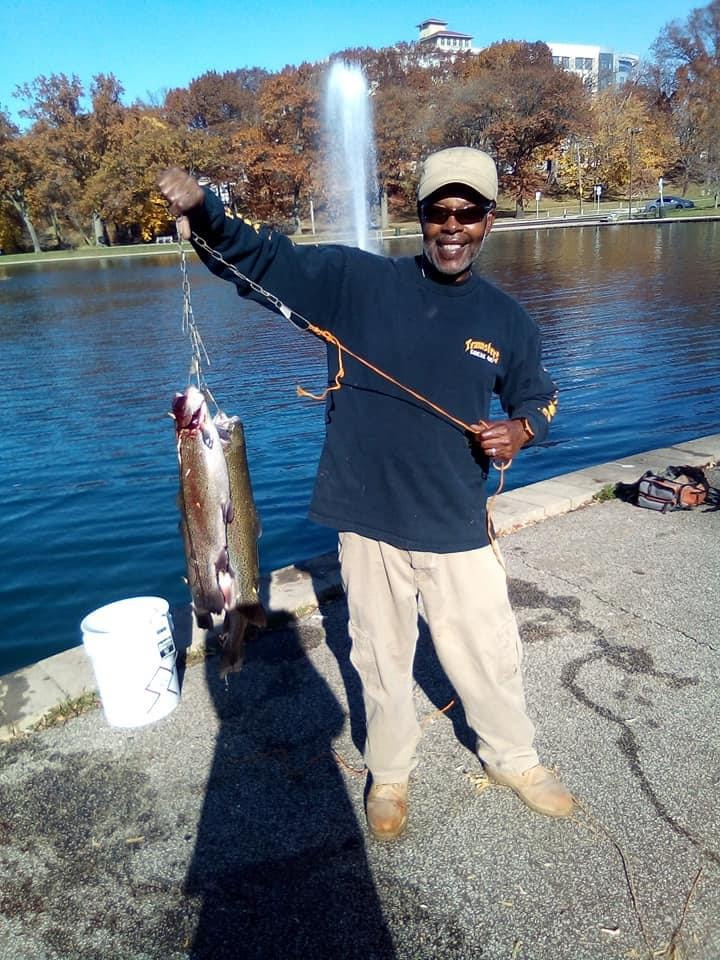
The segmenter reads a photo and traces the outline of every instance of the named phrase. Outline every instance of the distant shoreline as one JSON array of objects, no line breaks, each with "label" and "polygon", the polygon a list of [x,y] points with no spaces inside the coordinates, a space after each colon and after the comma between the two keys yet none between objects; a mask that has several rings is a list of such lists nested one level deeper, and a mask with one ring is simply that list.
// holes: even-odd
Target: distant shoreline
[{"label": "distant shoreline", "polygon": [[[0,255],[0,268],[4,266],[29,265],[111,259],[123,257],[160,256],[177,256],[179,251],[177,241],[170,243],[155,243],[81,248],[77,250],[44,251],[39,254],[31,253]],[[720,213],[697,216],[678,216],[659,218],[628,219],[626,215],[618,210],[598,215],[570,215],[566,217],[524,218],[498,218],[494,224],[494,230],[520,230],[591,226],[619,226],[662,225],[680,222],[707,222],[720,220]],[[384,231],[373,231],[372,238],[387,241],[420,238],[421,234],[418,228],[407,223]],[[290,239],[299,244],[347,243],[349,236],[322,232],[315,235],[310,234],[292,235]],[[194,250],[189,243],[183,242],[185,252],[194,254]]]}]

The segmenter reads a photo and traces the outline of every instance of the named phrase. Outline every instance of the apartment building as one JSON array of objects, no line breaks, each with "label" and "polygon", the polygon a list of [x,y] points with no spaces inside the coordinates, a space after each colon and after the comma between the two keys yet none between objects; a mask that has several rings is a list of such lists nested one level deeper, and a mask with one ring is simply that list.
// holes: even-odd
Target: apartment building
[{"label": "apartment building", "polygon": [[631,78],[639,62],[639,58],[631,54],[620,54],[611,49],[593,45],[546,42],[553,55],[554,64],[578,75],[590,83],[594,91],[600,91],[609,87],[623,84]]}]

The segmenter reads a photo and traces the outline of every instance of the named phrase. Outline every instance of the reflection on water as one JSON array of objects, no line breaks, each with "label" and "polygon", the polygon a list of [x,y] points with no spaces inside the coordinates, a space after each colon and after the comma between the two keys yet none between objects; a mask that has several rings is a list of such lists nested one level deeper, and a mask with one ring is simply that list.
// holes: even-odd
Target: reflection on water
[{"label": "reflection on water", "polygon": [[[0,342],[8,375],[4,400],[5,428],[0,437],[5,497],[0,525],[7,572],[0,585],[4,616],[0,641],[0,673],[78,643],[81,616],[101,604],[132,595],[158,594],[178,603],[187,598],[175,500],[177,484],[173,426],[167,414],[174,391],[186,384],[190,352],[182,332],[179,264],[169,257],[0,268]],[[675,224],[495,231],[483,251],[480,267],[487,277],[518,298],[542,326],[546,364],[560,386],[560,410],[546,445],[518,456],[506,479],[511,488],[601,461],[719,431],[720,362],[716,343],[719,299],[720,223]],[[262,518],[261,563],[266,570],[334,548],[334,533],[311,525],[305,517],[322,436],[323,418],[319,405],[295,398],[295,386],[322,387],[325,375],[323,346],[254,305],[238,299],[233,289],[193,263],[191,274],[195,314],[212,360],[207,379],[219,403],[245,421],[253,481]],[[391,255],[417,253],[420,240],[393,241]]]}]

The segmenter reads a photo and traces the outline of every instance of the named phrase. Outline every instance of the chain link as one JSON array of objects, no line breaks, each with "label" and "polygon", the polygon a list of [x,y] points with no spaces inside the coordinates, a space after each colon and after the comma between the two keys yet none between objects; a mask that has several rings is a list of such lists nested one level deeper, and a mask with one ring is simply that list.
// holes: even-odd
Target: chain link
[{"label": "chain link", "polygon": [[254,292],[262,296],[288,320],[302,329],[307,329],[312,325],[306,318],[286,305],[276,296],[245,275],[234,265],[225,260],[222,255],[208,245],[204,239],[193,231],[192,236],[193,242],[215,260],[227,268]]},{"label": "chain link", "polygon": [[190,284],[187,266],[187,258],[179,227],[177,223],[178,242],[180,255],[180,266],[182,281],[183,309],[182,320],[182,330],[190,339],[192,353],[188,379],[195,377],[199,390],[206,387],[202,371],[203,364],[210,366],[210,359],[195,321],[191,298]]}]

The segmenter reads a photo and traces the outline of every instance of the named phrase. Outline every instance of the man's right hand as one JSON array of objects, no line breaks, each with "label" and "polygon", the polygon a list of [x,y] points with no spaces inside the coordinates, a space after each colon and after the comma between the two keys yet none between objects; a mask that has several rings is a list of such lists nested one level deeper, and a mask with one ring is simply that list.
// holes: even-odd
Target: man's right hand
[{"label": "man's right hand", "polygon": [[197,181],[184,171],[178,168],[172,168],[163,172],[158,181],[158,186],[161,192],[168,202],[170,211],[177,219],[178,232],[183,239],[189,239],[191,234],[189,222],[185,214],[190,210],[202,204],[204,200],[204,193]]}]

